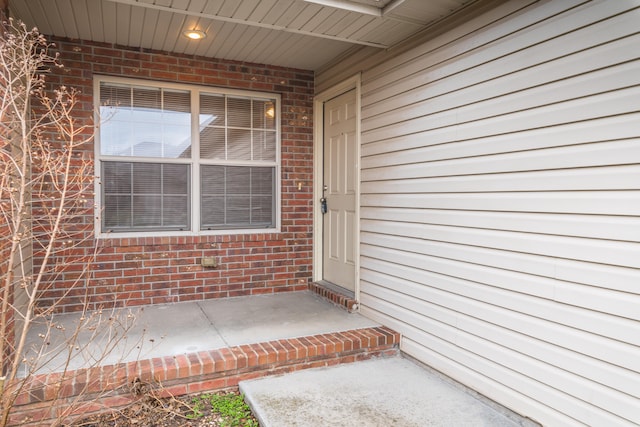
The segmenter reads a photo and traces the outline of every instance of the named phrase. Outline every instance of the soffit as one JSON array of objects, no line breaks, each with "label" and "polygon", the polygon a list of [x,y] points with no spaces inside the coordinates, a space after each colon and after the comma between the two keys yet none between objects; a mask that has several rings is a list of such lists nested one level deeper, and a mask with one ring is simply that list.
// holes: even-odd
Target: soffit
[{"label": "soffit", "polygon": [[[384,49],[394,46],[471,2],[470,0],[35,0],[9,0],[11,16],[22,20],[30,27],[37,27],[43,34],[151,49],[168,52],[266,64],[312,70],[316,70],[357,47],[367,46]],[[192,41],[181,35],[187,29],[203,30],[208,35],[204,40]]]}]

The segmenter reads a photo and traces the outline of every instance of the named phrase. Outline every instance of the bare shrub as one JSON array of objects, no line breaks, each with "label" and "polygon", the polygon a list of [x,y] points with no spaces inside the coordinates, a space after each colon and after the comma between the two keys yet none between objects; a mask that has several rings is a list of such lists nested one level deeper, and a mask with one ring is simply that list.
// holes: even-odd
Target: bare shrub
[{"label": "bare shrub", "polygon": [[[72,369],[71,361],[76,357],[84,357],[85,367],[98,365],[116,348],[131,326],[132,315],[110,312],[84,310],[72,326],[56,323],[56,316],[67,297],[86,301],[91,266],[99,246],[93,236],[94,210],[92,144],[93,126],[74,117],[80,94],[64,86],[51,90],[46,83],[48,71],[62,65],[47,39],[35,29],[29,31],[23,24],[8,20],[0,37],[0,271],[1,277],[0,304],[3,312],[0,318],[0,425],[7,425],[16,400],[30,377],[42,371],[60,372],[62,380]],[[97,353],[88,353],[92,342],[99,342]]]}]

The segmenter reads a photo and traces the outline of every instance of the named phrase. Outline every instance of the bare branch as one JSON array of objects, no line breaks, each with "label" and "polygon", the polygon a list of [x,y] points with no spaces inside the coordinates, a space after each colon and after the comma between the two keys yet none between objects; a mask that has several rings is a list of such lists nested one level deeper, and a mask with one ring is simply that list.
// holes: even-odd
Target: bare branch
[{"label": "bare branch", "polygon": [[[93,203],[93,160],[87,153],[87,146],[91,144],[92,124],[76,117],[79,92],[67,87],[49,88],[46,78],[51,69],[62,66],[50,43],[36,29],[28,30],[24,24],[9,19],[0,40],[0,231],[3,238],[0,242],[1,305],[0,328],[0,426],[7,425],[15,400],[31,376],[46,369],[58,371],[62,382],[70,368],[71,359],[83,353],[86,357],[87,368],[102,362],[124,340],[133,318],[128,314],[89,312],[86,305],[80,321],[69,328],[54,321],[65,298],[77,295],[87,300],[87,284],[91,279],[90,269],[99,247],[94,240],[93,229],[94,208]],[[40,327],[37,343],[29,342],[29,331]],[[99,353],[88,353],[91,343],[96,341],[101,343]],[[58,290],[57,281],[65,285]]]}]

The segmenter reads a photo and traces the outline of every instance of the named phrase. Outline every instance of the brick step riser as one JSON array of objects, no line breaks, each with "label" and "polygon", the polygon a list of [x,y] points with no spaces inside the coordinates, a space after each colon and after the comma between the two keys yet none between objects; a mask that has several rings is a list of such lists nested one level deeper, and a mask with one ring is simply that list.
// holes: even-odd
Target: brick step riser
[{"label": "brick step riser", "polygon": [[399,354],[400,335],[385,327],[375,327],[246,345],[175,356],[170,356],[68,372],[64,378],[59,374],[46,374],[34,376],[17,399],[11,425],[34,426],[60,419],[60,414],[85,416],[89,414],[124,407],[141,398],[132,393],[132,386],[136,384],[147,384],[161,397],[182,395],[236,388],[239,381],[307,369],[349,363],[374,357],[389,357]]}]

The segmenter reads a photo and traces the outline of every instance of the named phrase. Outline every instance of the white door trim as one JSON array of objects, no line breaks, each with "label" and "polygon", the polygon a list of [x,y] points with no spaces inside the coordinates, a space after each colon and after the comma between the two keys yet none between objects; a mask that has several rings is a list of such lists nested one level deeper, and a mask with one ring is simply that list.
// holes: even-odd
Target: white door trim
[{"label": "white door trim", "polygon": [[357,179],[356,186],[356,236],[354,236],[356,249],[355,266],[355,300],[360,301],[359,295],[360,287],[359,279],[360,261],[359,255],[360,251],[359,237],[360,231],[360,178],[361,136],[361,77],[359,73],[322,92],[314,97],[314,173],[313,196],[313,269],[312,280],[318,281],[323,279],[323,222],[320,210],[320,200],[323,196],[323,142],[324,138],[323,131],[323,108],[325,102],[352,89],[356,89],[356,157],[359,163],[355,166]]}]

